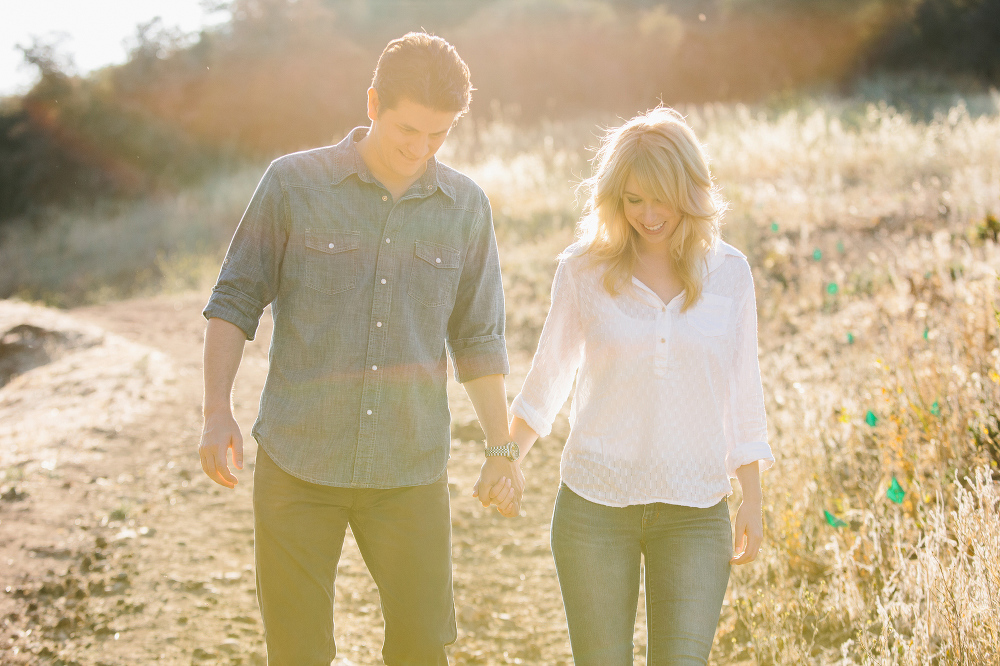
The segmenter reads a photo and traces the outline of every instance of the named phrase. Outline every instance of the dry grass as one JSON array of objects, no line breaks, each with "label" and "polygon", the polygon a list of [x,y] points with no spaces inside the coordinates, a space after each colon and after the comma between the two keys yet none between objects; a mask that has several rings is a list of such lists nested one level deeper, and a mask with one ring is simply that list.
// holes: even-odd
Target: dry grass
[{"label": "dry grass", "polygon": [[[994,95],[990,112],[972,114],[961,104],[927,122],[915,122],[887,107],[831,103],[803,105],[795,111],[766,114],[737,106],[698,107],[687,112],[711,154],[718,179],[732,205],[723,234],[750,256],[758,289],[761,361],[776,469],[765,476],[767,543],[758,561],[735,572],[717,640],[716,663],[801,664],[1000,664],[1000,500],[995,479],[1000,461],[1000,326],[996,314],[1000,252],[993,229],[1000,205],[1000,103]],[[137,208],[88,226],[67,217],[45,232],[7,238],[0,248],[0,281],[7,291],[62,304],[161,288],[182,289],[212,281],[221,252],[258,175],[255,169],[213,188]],[[461,125],[442,158],[477,178],[493,201],[505,270],[511,346],[524,353],[532,350],[546,311],[555,255],[570,239],[578,211],[572,185],[588,172],[587,149],[597,143],[597,125],[588,121],[520,129],[501,122]],[[904,495],[889,497],[894,479]]]},{"label": "dry grass", "polygon": [[203,287],[215,278],[229,239],[263,170],[253,168],[218,178],[196,189],[158,198],[129,203],[107,204],[85,214],[55,210],[42,225],[9,225],[0,236],[0,297],[18,296],[22,299],[62,307],[93,303],[168,290],[179,290]]},{"label": "dry grass", "polygon": [[[994,111],[973,116],[962,103],[927,122],[915,122],[887,107],[818,106],[777,115],[757,114],[744,107],[701,107],[687,112],[713,157],[716,176],[732,205],[723,234],[750,255],[758,286],[761,360],[777,470],[765,476],[768,542],[759,561],[735,573],[717,642],[716,663],[801,664],[998,664],[1000,613],[1000,509],[994,477],[1000,458],[1000,362],[998,358],[997,281],[1000,252],[991,231],[1000,207],[1000,120]],[[587,167],[579,146],[597,141],[591,125],[565,134],[566,125],[527,134],[496,126],[480,127],[479,142],[496,155],[467,166],[498,205],[513,346],[531,350],[544,315],[555,254],[569,237],[563,221],[576,215],[570,182]],[[894,479],[904,495],[889,497]],[[550,227],[535,222],[547,215]]]}]

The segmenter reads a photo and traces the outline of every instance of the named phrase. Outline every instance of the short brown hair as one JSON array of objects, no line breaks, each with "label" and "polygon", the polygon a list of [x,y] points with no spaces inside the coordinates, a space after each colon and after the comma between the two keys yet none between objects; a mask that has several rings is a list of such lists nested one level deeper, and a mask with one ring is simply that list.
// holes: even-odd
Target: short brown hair
[{"label": "short brown hair", "polygon": [[394,108],[403,99],[440,111],[449,111],[463,114],[468,110],[472,91],[469,69],[452,45],[442,38],[422,32],[411,32],[388,43],[379,59],[371,85],[376,90],[380,104],[389,109]]}]

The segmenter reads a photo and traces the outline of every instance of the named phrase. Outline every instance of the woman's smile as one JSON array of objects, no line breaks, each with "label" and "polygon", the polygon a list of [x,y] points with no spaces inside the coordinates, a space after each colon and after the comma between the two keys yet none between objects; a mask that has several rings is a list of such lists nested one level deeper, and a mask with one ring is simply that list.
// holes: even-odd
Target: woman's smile
[{"label": "woman's smile", "polygon": [[680,216],[670,205],[657,200],[642,189],[634,175],[630,175],[625,183],[622,201],[624,215],[629,224],[639,233],[641,238],[647,243],[658,245],[668,241],[680,222]]}]

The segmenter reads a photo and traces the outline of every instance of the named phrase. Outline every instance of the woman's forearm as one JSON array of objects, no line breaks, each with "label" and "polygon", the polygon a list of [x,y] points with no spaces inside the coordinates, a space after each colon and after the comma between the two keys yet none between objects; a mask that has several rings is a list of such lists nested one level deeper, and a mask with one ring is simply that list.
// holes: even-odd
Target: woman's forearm
[{"label": "woman's forearm", "polygon": [[519,460],[523,460],[531,448],[538,438],[538,434],[520,417],[514,416],[510,424],[510,436],[513,441],[517,443],[520,455]]},{"label": "woman's forearm", "polygon": [[744,501],[755,501],[759,504],[762,500],[762,491],[760,481],[759,461],[755,461],[740,467],[736,470],[736,475],[741,487],[742,494]]}]

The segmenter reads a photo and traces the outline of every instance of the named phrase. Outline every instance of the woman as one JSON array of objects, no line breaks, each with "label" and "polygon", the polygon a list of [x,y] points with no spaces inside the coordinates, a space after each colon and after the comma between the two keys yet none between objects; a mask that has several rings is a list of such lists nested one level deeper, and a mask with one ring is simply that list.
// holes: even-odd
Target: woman
[{"label": "woman", "polygon": [[[661,106],[608,133],[595,159],[596,173],[584,184],[590,194],[579,240],[561,256],[552,287],[552,303],[528,377],[512,406],[511,436],[524,456],[539,436],[547,435],[576,378],[569,434],[562,457],[560,486],[552,519],[551,542],[576,665],[631,665],[640,573],[644,570],[648,633],[647,664],[707,664],[732,565],[754,560],[763,535],[759,470],[771,465],[757,352],[755,296],[749,265],[741,253],[719,239],[719,219],[724,207],[713,187],[707,161],[692,130],[677,112]],[[739,480],[743,498],[735,521],[735,551],[726,498],[731,492],[730,476]]]}]

